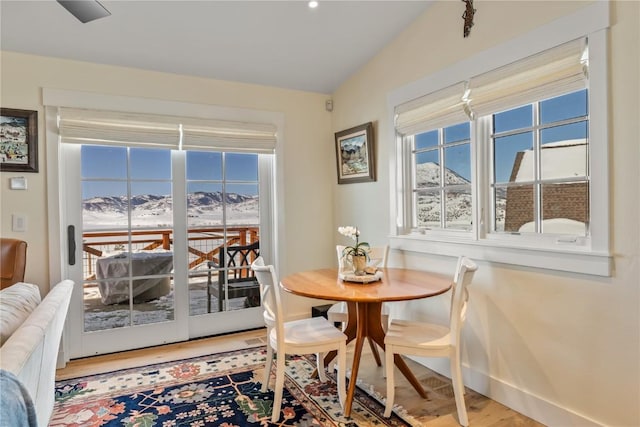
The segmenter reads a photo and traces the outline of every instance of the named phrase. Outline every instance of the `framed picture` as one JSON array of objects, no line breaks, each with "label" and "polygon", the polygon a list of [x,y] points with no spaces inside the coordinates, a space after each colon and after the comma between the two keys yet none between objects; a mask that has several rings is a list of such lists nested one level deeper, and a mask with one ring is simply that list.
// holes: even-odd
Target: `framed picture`
[{"label": "framed picture", "polygon": [[23,110],[4,108],[0,108],[0,171],[29,172],[38,172],[37,111],[31,110]]},{"label": "framed picture", "polygon": [[374,147],[373,126],[372,121],[368,123],[335,133],[338,183],[342,184],[375,181],[375,156]]}]

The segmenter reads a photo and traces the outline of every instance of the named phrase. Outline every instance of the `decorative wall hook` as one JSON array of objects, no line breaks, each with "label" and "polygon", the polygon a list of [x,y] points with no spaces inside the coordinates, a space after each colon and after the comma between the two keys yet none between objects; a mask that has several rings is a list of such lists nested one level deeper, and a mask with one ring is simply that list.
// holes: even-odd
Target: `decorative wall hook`
[{"label": "decorative wall hook", "polygon": [[473,20],[476,10],[473,6],[473,0],[461,0],[466,4],[465,11],[462,16],[464,20],[463,35],[465,38],[469,36],[471,28],[474,24]]}]

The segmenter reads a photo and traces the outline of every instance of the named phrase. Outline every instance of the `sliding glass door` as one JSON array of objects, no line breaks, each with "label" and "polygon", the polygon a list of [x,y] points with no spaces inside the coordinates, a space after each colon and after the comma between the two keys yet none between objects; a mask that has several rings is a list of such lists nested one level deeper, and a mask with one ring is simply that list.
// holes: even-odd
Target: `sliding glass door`
[{"label": "sliding glass door", "polygon": [[270,188],[272,155],[215,151],[187,151],[119,145],[83,145],[62,143],[60,167],[64,172],[63,227],[71,226],[69,245],[75,244],[76,264],[67,266],[68,274],[82,290],[81,297],[75,298],[70,309],[71,326],[70,357],[79,357],[185,340],[191,338],[263,326],[258,285],[250,270],[250,264],[261,252],[261,211],[265,213],[261,188]]}]

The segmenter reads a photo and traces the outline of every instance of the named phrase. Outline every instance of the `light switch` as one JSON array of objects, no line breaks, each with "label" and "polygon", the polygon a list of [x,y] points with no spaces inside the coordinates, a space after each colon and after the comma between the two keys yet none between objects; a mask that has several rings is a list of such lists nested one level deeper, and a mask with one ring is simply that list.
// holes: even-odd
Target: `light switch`
[{"label": "light switch", "polygon": [[26,232],[27,228],[27,216],[23,214],[12,214],[12,231],[17,232]]},{"label": "light switch", "polygon": [[10,178],[10,188],[13,190],[26,190],[27,188],[27,181],[26,177],[16,177]]}]

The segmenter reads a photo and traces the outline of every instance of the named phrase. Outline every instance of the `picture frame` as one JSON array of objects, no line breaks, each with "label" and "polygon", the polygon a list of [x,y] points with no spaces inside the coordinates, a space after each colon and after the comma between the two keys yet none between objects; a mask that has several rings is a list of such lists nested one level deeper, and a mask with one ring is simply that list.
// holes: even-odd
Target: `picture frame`
[{"label": "picture frame", "polygon": [[38,118],[37,111],[33,110],[25,110],[5,108],[0,108],[0,171],[19,172],[38,172]]},{"label": "picture frame", "polygon": [[346,130],[335,133],[337,169],[338,184],[369,182],[376,180],[375,167],[375,148],[372,121]]}]

